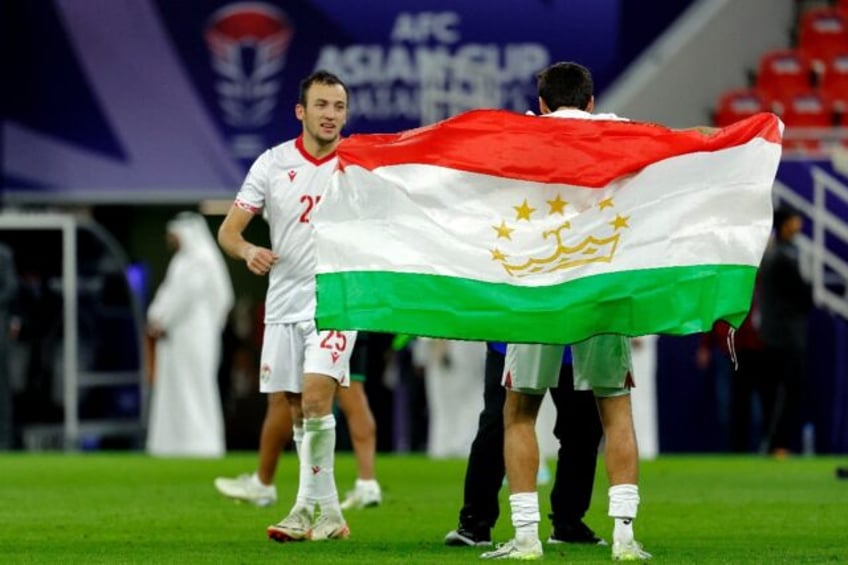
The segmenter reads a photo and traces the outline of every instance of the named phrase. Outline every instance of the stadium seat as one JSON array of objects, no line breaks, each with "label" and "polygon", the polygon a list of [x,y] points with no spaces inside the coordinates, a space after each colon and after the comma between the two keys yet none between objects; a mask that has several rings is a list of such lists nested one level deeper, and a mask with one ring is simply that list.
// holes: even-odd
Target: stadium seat
[{"label": "stadium seat", "polygon": [[770,111],[770,107],[769,102],[765,96],[756,89],[749,88],[726,90],[719,98],[714,117],[714,122],[717,127],[724,127],[742,119],[760,112]]},{"label": "stadium seat", "polygon": [[786,127],[784,138],[784,147],[788,149],[808,151],[817,151],[822,149],[821,137],[827,135],[823,132],[808,128],[832,128],[834,112],[832,102],[823,96],[819,91],[809,90],[778,101],[776,107]]},{"label": "stadium seat", "polygon": [[769,99],[787,99],[799,92],[808,91],[812,85],[812,70],[809,60],[803,57],[796,49],[781,49],[767,52],[761,57],[757,74],[756,87],[761,93]]},{"label": "stadium seat", "polygon": [[835,104],[837,110],[844,113],[848,108],[848,49],[844,54],[837,55],[829,59],[826,63],[822,74],[819,88],[822,94],[829,99]]},{"label": "stadium seat", "polygon": [[848,20],[839,9],[827,7],[806,9],[800,16],[798,39],[799,50],[804,57],[818,65],[823,65],[828,60],[837,54],[845,52],[848,47]]}]

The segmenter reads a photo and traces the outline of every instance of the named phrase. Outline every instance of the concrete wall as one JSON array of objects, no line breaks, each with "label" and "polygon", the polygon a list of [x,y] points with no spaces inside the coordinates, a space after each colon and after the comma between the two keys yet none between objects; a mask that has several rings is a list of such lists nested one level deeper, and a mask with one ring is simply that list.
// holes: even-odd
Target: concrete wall
[{"label": "concrete wall", "polygon": [[755,69],[762,54],[769,50],[789,46],[794,19],[795,0],[701,0],[694,4],[597,99],[596,111],[613,112],[636,120],[659,122],[676,128],[709,123],[711,112],[721,92],[729,88],[747,86],[747,71]]}]

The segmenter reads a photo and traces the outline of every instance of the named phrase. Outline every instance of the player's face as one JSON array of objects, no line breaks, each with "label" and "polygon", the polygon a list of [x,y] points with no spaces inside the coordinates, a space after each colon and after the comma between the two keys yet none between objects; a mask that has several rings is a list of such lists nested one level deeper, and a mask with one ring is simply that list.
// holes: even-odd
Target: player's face
[{"label": "player's face", "polygon": [[296,114],[303,124],[304,134],[311,137],[320,144],[331,143],[338,140],[347,118],[347,98],[344,88],[337,84],[332,85],[316,83],[310,86],[306,93],[306,105],[297,104]]}]

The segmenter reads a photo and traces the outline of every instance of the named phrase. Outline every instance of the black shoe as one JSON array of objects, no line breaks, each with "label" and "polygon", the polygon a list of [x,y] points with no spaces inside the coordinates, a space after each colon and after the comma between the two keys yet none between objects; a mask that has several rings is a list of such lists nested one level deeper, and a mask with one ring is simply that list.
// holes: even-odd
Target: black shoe
[{"label": "black shoe", "polygon": [[836,470],[836,474],[837,478],[842,479],[848,479],[848,467],[838,467]]},{"label": "black shoe", "polygon": [[549,544],[572,543],[603,545],[607,545],[606,541],[598,537],[586,524],[580,521],[568,522],[554,525],[552,533],[547,542]]},{"label": "black shoe", "polygon": [[458,528],[449,532],[445,537],[445,544],[449,546],[492,546],[491,531],[489,527],[482,525],[476,528],[468,528],[460,523]]}]

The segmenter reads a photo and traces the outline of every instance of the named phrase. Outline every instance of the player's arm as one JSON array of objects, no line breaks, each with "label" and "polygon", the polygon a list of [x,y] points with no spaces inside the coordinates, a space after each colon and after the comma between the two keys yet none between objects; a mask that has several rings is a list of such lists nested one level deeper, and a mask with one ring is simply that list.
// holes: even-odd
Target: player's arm
[{"label": "player's arm", "polygon": [[244,239],[243,232],[253,218],[254,214],[235,205],[231,205],[227,215],[218,230],[218,242],[224,251],[232,258],[244,260],[249,270],[258,275],[265,275],[279,258],[269,249],[255,245]]}]

